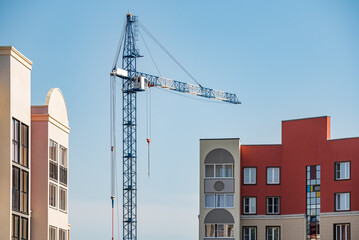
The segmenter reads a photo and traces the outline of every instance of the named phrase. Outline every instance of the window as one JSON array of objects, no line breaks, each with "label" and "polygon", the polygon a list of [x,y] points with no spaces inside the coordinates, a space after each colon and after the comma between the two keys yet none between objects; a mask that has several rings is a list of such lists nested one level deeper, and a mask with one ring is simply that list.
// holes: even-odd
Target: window
[{"label": "window", "polygon": [[271,167],[267,168],[267,184],[280,184],[280,171],[279,167]]},{"label": "window", "polygon": [[334,240],[350,240],[350,224],[335,224],[334,227]]},{"label": "window", "polygon": [[338,180],[346,180],[350,179],[350,162],[336,162],[335,165],[335,179]]},{"label": "window", "polygon": [[341,211],[350,210],[350,193],[336,193],[335,196],[335,205],[336,211]]},{"label": "window", "polygon": [[234,206],[234,195],[232,194],[205,194],[205,208],[233,208]]},{"label": "window", "polygon": [[59,229],[59,240],[66,240],[67,239],[67,235],[66,232],[68,231],[61,229]]},{"label": "window", "polygon": [[49,187],[49,205],[53,207],[57,207],[57,186],[53,184],[50,184]]},{"label": "window", "polygon": [[256,168],[243,168],[244,174],[243,173],[244,177],[244,184],[256,184]]},{"label": "window", "polygon": [[234,237],[234,225],[232,224],[205,224],[205,237],[208,238],[217,238]]},{"label": "window", "polygon": [[57,239],[56,236],[57,238],[56,233],[57,229],[54,227],[50,226],[49,229],[49,240],[57,240]]},{"label": "window", "polygon": [[49,165],[49,177],[55,180],[58,180],[58,168],[57,151],[57,143],[52,140],[50,140],[49,147],[49,160],[50,158]]},{"label": "window", "polygon": [[20,169],[16,167],[13,166],[12,169],[12,209],[16,211],[20,211]]},{"label": "window", "polygon": [[280,238],[280,227],[267,227],[266,230],[266,240],[279,240]]},{"label": "window", "polygon": [[246,214],[256,214],[256,197],[244,197],[243,200],[243,213]]},{"label": "window", "polygon": [[22,216],[21,221],[21,240],[27,240],[28,238],[28,220],[27,218],[23,218]]},{"label": "window", "polygon": [[20,142],[19,144],[20,138],[20,124],[18,120],[14,119],[13,120],[13,126],[12,143],[12,161],[17,162],[15,163],[20,163]]},{"label": "window", "polygon": [[28,167],[28,126],[24,125],[26,124],[21,124],[21,159],[20,164],[26,167]]},{"label": "window", "polygon": [[20,234],[20,217],[15,215],[12,215],[12,240],[19,240]]},{"label": "window", "polygon": [[59,155],[60,165],[60,182],[66,185],[67,185],[67,149],[65,147],[61,146],[60,147]]},{"label": "window", "polygon": [[28,202],[29,196],[28,197],[29,188],[29,183],[28,185],[29,177],[29,173],[23,170],[21,172],[21,207],[20,211],[24,213],[28,213]]},{"label": "window", "polygon": [[59,194],[59,208],[64,211],[68,210],[66,209],[67,205],[66,203],[67,201],[67,191],[65,189],[61,188],[60,187]]},{"label": "window", "polygon": [[243,227],[243,240],[257,240],[256,235],[257,231],[256,227]]},{"label": "window", "polygon": [[205,177],[212,178],[214,177],[219,178],[229,178],[233,177],[233,164],[206,164],[205,167]]},{"label": "window", "polygon": [[267,214],[279,214],[280,212],[280,197],[267,197]]}]

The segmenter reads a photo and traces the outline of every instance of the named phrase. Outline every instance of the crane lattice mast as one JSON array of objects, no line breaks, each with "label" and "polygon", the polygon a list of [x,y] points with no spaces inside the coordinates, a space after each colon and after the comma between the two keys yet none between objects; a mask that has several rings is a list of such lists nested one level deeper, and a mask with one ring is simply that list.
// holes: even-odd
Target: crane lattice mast
[{"label": "crane lattice mast", "polygon": [[[111,74],[112,78],[111,85],[111,167],[112,191],[111,195],[112,203],[112,239],[114,239],[114,205],[116,180],[115,179],[116,172],[114,168],[116,167],[115,130],[115,91],[115,76],[122,79],[122,107],[123,149],[123,169],[123,240],[137,240],[137,138],[137,107],[136,96],[137,92],[144,91],[150,87],[158,87],[185,93],[189,93],[198,96],[217,100],[235,104],[241,104],[235,94],[225,92],[204,87],[197,85],[181,82],[145,73],[137,72],[137,68],[136,60],[140,55],[136,47],[137,33],[137,17],[129,13],[126,16],[126,21],[123,35],[120,40],[119,48],[115,59],[115,63]],[[122,44],[123,39],[122,64],[122,69],[116,67]]]}]

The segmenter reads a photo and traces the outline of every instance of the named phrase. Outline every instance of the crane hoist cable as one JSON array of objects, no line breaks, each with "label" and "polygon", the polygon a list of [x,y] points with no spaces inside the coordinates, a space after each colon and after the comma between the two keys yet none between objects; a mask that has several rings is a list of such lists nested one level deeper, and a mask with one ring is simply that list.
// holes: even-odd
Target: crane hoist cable
[{"label": "crane hoist cable", "polygon": [[138,20],[138,24],[141,28],[156,44],[172,59],[185,73],[201,87],[203,86],[188,72],[185,68],[184,68],[182,64],[180,64],[176,58],[158,41],[149,30],[145,28],[143,24],[139,21]]}]

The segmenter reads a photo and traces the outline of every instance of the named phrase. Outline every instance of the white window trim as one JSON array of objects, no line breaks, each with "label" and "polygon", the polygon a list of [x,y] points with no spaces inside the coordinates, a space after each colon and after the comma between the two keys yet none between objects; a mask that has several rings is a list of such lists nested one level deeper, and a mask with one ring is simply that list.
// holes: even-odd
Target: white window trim
[{"label": "white window trim", "polygon": [[[234,177],[234,164],[229,163],[225,163],[223,164],[205,164],[204,173],[204,178],[207,179],[223,178],[224,179],[233,179]],[[232,166],[232,170],[231,175],[233,176],[229,177],[217,177],[216,174],[217,171],[216,170],[217,166],[226,166],[224,165],[228,165]],[[207,166],[210,165],[214,166],[214,177],[207,177],[206,174],[206,166]]]},{"label": "white window trim", "polygon": [[245,229],[249,229],[249,236],[249,240],[251,240],[252,236],[251,235],[251,231],[250,231],[251,229],[255,229],[255,237],[254,235],[255,240],[257,240],[257,228],[252,226],[243,226],[242,235],[243,240],[245,240],[245,232],[244,234]]},{"label": "white window trim", "polygon": [[[336,162],[335,165],[335,180],[350,180],[351,171],[350,167],[351,169],[351,162],[349,161],[343,161],[339,162]],[[341,168],[341,164],[345,164],[344,163],[348,164],[348,173],[345,168],[344,171],[344,177],[341,177],[342,174],[341,174],[343,170]],[[337,171],[337,166],[339,166],[339,177],[337,177],[338,169]]]},{"label": "white window trim", "polygon": [[340,237],[340,239],[337,238],[337,227],[341,226],[340,227],[340,235],[341,237],[342,236],[343,226],[346,232],[348,232],[349,230],[349,234],[350,236],[350,223],[346,223],[342,224],[334,224],[335,230],[335,240],[349,240],[345,237],[345,239],[343,239]]},{"label": "white window trim", "polygon": [[[234,193],[232,194],[204,194],[204,208],[210,208],[208,209],[217,208],[223,209],[226,208],[235,208],[235,195]],[[217,207],[217,196],[219,195],[223,195],[227,196],[228,195],[232,195],[233,197],[233,207]],[[205,200],[206,196],[209,196],[210,195],[214,196],[214,207],[206,207],[206,203]]]},{"label": "white window trim", "polygon": [[[215,239],[219,238],[221,239],[226,238],[231,239],[235,238],[235,224],[233,223],[205,223],[204,226],[204,231],[203,235],[204,234],[203,236],[205,236],[204,238],[208,239],[207,238]],[[205,228],[206,224],[209,225],[232,225],[233,227],[233,237],[206,237],[206,227]]]},{"label": "white window trim", "polygon": [[[255,197],[243,197],[243,214],[253,215],[257,214],[257,201],[256,203],[257,198]],[[249,207],[249,212],[246,212],[245,209],[245,199],[249,199],[249,203],[248,201]],[[253,212],[251,212],[251,207],[252,209],[251,202],[250,200],[252,199],[255,199],[255,208],[254,206],[255,211]]]},{"label": "white window trim", "polygon": [[270,226],[266,227],[266,239],[268,239],[268,232],[269,228],[272,228],[272,234],[273,238],[271,239],[268,240],[273,240],[274,236],[274,229],[277,228],[278,228],[278,240],[282,239],[281,238],[281,235],[280,226]]},{"label": "white window trim", "polygon": [[[266,214],[271,215],[276,215],[280,214],[280,197],[278,196],[270,196],[266,197]],[[269,207],[269,198],[270,198],[274,199],[272,201],[273,201],[273,207],[272,205],[273,212],[270,212],[268,211]],[[274,200],[276,198],[278,198],[278,212],[275,212],[274,209],[275,203],[274,205]]]},{"label": "white window trim", "polygon": [[[280,184],[280,167],[267,167],[267,184]],[[269,182],[268,171],[269,169],[273,169],[271,172],[272,177],[273,181],[271,182]],[[275,171],[274,169],[278,169],[278,182],[274,181],[275,179]]]},{"label": "white window trim", "polygon": [[[50,183],[49,184],[49,204],[48,204],[50,208],[57,209],[58,209],[58,191],[59,193],[58,189],[58,186],[56,184]],[[55,192],[56,190],[55,195],[55,206],[52,206],[50,203],[50,186],[54,186],[55,188]]]},{"label": "white window trim", "polygon": [[[346,192],[344,193],[336,193],[335,196],[335,210],[338,211],[350,211],[350,206],[351,202],[350,198],[351,196],[350,192]],[[340,205],[337,203],[339,203],[338,199],[341,195],[346,196],[348,196],[348,198],[349,199],[345,199],[345,205],[347,202],[346,200],[348,200],[348,205],[349,206],[344,206],[347,208],[341,209],[340,210]],[[344,198],[346,198],[345,196]]]},{"label": "white window trim", "polygon": [[[243,170],[243,184],[246,185],[254,185],[256,184],[257,172],[256,173],[257,168],[253,167],[244,167]],[[249,171],[248,175],[249,174],[248,180],[249,178],[249,182],[246,182],[245,179],[245,175],[246,177],[245,170],[248,169]],[[254,169],[255,175],[254,179],[251,179],[251,175],[252,177],[251,173]]]}]

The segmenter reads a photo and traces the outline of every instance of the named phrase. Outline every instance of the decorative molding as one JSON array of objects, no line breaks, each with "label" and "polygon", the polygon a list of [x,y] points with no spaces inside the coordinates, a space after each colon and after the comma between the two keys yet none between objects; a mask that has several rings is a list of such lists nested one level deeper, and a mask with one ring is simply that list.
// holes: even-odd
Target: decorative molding
[{"label": "decorative molding", "polygon": [[290,214],[286,215],[241,215],[240,218],[242,220],[268,220],[285,219],[290,219],[301,218],[305,219],[305,214]]},{"label": "decorative molding", "polygon": [[21,63],[30,70],[32,69],[33,62],[31,61],[27,58],[15,48],[12,46],[0,46],[0,55],[9,55],[13,57]]},{"label": "decorative molding", "polygon": [[320,217],[333,217],[350,216],[359,216],[359,211],[348,211],[344,212],[330,212],[320,213]]},{"label": "decorative molding", "polygon": [[58,121],[54,118],[48,114],[31,114],[31,121],[34,122],[48,122],[54,125],[62,130],[68,134],[70,133],[70,128],[67,126]]}]

